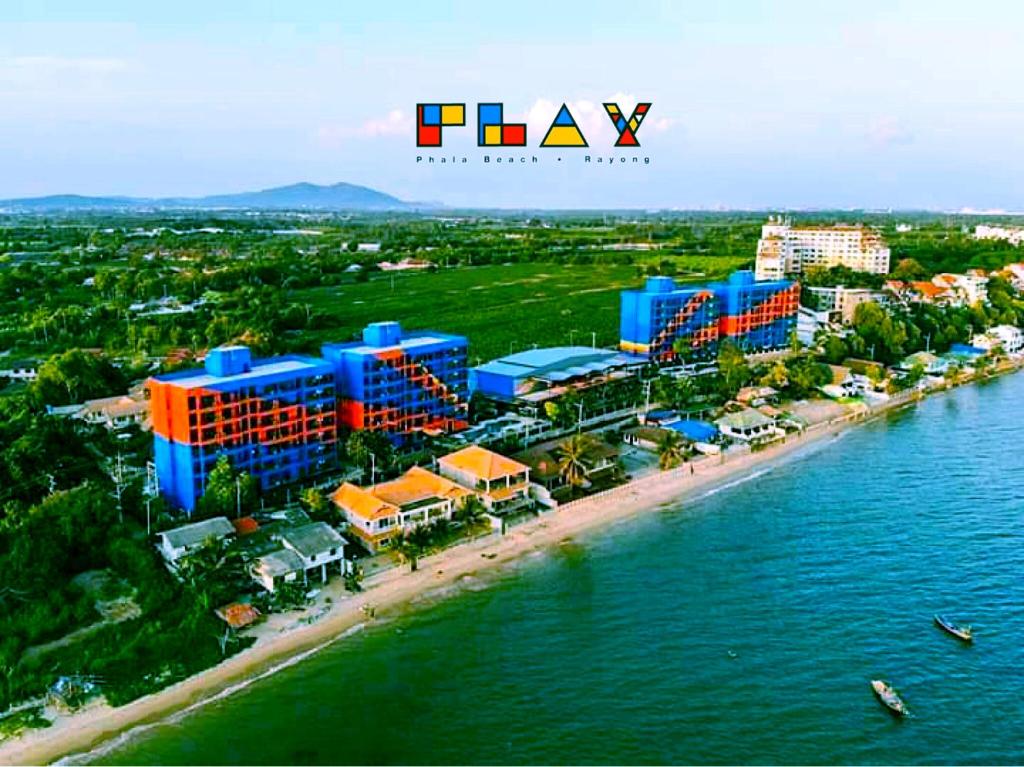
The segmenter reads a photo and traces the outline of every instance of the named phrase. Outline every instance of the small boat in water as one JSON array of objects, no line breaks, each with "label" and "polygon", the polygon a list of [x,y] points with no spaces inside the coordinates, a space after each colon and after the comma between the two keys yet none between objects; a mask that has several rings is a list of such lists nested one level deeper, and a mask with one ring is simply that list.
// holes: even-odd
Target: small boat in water
[{"label": "small boat in water", "polygon": [[874,692],[880,701],[889,711],[898,716],[904,717],[909,715],[909,711],[906,705],[894,689],[887,683],[881,680],[872,680],[871,685]]},{"label": "small boat in water", "polygon": [[955,624],[942,615],[935,615],[934,620],[937,626],[948,633],[961,640],[969,643],[973,642],[973,636],[971,626],[959,626]]}]

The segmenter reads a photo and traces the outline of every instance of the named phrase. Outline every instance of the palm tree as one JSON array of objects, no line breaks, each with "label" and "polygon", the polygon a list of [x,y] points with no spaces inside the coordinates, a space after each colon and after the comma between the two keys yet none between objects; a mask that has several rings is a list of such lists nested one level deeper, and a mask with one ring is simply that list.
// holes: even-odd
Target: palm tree
[{"label": "palm tree", "polygon": [[455,519],[468,527],[472,527],[482,522],[486,514],[486,508],[478,496],[472,494],[465,497],[465,498],[455,513]]},{"label": "palm tree", "polygon": [[684,443],[680,434],[674,431],[669,431],[661,440],[658,446],[659,466],[663,471],[679,465],[684,460]]},{"label": "palm tree", "polygon": [[422,553],[421,547],[408,534],[396,539],[391,548],[398,554],[399,562],[409,562],[411,571],[416,571],[418,567],[418,560]]},{"label": "palm tree", "polygon": [[571,437],[557,447],[559,472],[563,480],[571,487],[580,487],[585,484],[587,472],[587,459],[591,457],[593,448],[593,439],[588,435],[577,434]]}]

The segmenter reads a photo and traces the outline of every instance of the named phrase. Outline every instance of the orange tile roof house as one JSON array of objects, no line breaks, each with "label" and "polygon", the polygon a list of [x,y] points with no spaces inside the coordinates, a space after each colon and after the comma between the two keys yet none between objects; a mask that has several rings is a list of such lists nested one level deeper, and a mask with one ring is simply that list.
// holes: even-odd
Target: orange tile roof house
[{"label": "orange tile roof house", "polygon": [[399,478],[367,488],[362,488],[351,483],[343,483],[332,496],[333,501],[349,522],[349,531],[361,541],[370,551],[375,552],[390,545],[393,539],[404,531],[440,518],[451,519],[458,506],[473,493],[452,481],[420,467],[413,467]]},{"label": "orange tile roof house", "polygon": [[438,467],[441,475],[473,490],[491,513],[506,513],[529,504],[530,470],[526,465],[476,445],[472,445],[438,459]]}]

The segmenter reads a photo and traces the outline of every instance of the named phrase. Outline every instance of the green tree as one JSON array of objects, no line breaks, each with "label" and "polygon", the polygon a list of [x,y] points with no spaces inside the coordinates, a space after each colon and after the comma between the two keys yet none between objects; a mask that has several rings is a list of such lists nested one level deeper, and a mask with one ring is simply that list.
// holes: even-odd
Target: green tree
[{"label": "green tree", "polygon": [[331,504],[321,490],[315,487],[311,487],[303,490],[300,495],[300,501],[312,519],[323,521],[328,521],[331,516]]},{"label": "green tree", "polygon": [[346,442],[346,452],[352,463],[366,471],[373,469],[379,473],[390,467],[394,459],[394,448],[384,431],[358,430],[352,432]]},{"label": "green tree", "polygon": [[742,351],[731,341],[725,341],[720,345],[718,353],[718,366],[721,383],[722,394],[728,399],[734,398],[739,389],[748,383],[751,377],[751,370]]},{"label": "green tree", "polygon": [[788,384],[787,391],[792,398],[801,399],[808,396],[820,387],[828,384],[831,380],[831,372],[828,367],[809,356],[803,356],[796,358],[792,358],[788,367]]},{"label": "green tree", "polygon": [[236,516],[251,513],[257,508],[258,497],[256,480],[251,475],[237,471],[232,467],[227,456],[222,455],[217,460],[207,479],[205,492],[199,500],[198,508],[200,515],[205,517],[218,516]]},{"label": "green tree", "polygon": [[469,527],[475,526],[483,522],[486,516],[487,511],[482,501],[475,494],[470,494],[465,497],[456,509],[453,516],[456,521]]},{"label": "green tree", "polygon": [[122,393],[128,388],[125,376],[104,357],[77,349],[73,349],[60,355],[52,357],[39,367],[37,378],[29,388],[37,404],[58,406],[79,403],[86,400]]},{"label": "green tree", "polygon": [[674,431],[668,431],[661,439],[658,445],[659,467],[663,470],[671,469],[681,464],[685,457],[685,444],[683,439],[680,434]]},{"label": "green tree", "polygon": [[563,480],[571,487],[575,488],[583,486],[586,482],[587,474],[587,462],[592,457],[594,445],[592,436],[583,434],[575,434],[560,444],[557,449],[557,456],[559,472]]}]

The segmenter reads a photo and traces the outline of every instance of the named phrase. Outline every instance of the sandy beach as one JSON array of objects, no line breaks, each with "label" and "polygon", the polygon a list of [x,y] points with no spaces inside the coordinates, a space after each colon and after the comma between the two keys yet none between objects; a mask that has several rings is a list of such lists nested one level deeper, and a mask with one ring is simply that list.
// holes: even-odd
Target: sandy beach
[{"label": "sandy beach", "polygon": [[913,401],[912,397],[895,399],[872,411],[862,409],[809,427],[804,433],[755,452],[737,451],[725,456],[711,456],[568,504],[510,529],[506,535],[491,534],[419,560],[419,569],[412,573],[407,566],[388,569],[365,579],[363,593],[348,595],[337,581],[324,589],[330,600],[318,599],[319,607],[297,622],[295,616],[273,616],[256,631],[257,643],[222,663],[165,689],[115,709],[99,701],[72,715],[59,717],[50,728],[29,731],[0,745],[0,764],[41,764],[89,751],[123,733],[201,704],[303,655],[343,637],[370,621],[396,613],[420,598],[456,586],[460,579],[504,565],[534,551],[547,549],[564,540],[638,514],[653,511],[666,504],[684,502],[779,463],[816,451],[846,429]]}]

